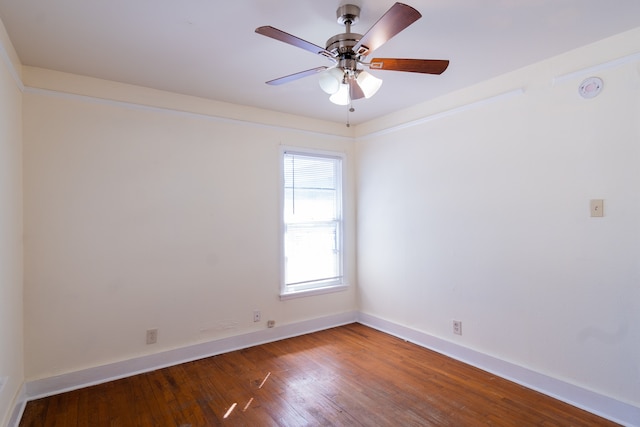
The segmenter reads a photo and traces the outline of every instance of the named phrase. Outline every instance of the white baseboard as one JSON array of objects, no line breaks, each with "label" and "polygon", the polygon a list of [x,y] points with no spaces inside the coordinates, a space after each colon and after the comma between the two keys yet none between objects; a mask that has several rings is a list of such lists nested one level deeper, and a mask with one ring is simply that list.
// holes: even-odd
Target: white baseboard
[{"label": "white baseboard", "polygon": [[15,405],[12,412],[7,425],[9,427],[18,427],[24,411],[27,402],[26,393],[26,388],[24,383],[20,389],[15,400]]},{"label": "white baseboard", "polygon": [[542,374],[433,336],[363,313],[359,313],[358,322],[445,355],[547,395],[610,420],[629,427],[640,427],[640,408]]},{"label": "white baseboard", "polygon": [[413,329],[390,322],[364,313],[349,312],[258,331],[163,352],[29,382],[24,385],[8,426],[17,426],[27,401],[65,392],[207,357],[351,323],[358,322],[458,360],[608,419],[629,427],[640,427],[640,408],[539,373]]},{"label": "white baseboard", "polygon": [[42,379],[26,382],[26,400],[32,400],[114,380],[224,353],[317,331],[356,322],[358,312],[348,312],[258,331],[153,354]]}]

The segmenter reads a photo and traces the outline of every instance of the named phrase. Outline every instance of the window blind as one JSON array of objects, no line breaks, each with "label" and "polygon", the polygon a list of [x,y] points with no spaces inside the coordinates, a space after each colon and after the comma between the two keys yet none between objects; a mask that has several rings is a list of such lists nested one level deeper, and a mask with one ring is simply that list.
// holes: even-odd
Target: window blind
[{"label": "window blind", "polygon": [[298,290],[331,285],[342,281],[341,230],[341,157],[321,156],[286,152],[284,156],[284,215],[285,285],[293,290]]}]

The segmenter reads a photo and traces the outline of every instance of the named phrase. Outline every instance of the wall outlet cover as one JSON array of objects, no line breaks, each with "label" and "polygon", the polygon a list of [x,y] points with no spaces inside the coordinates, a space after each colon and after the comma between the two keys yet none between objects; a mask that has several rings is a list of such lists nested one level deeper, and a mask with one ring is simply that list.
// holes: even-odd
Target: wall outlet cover
[{"label": "wall outlet cover", "polygon": [[457,320],[454,320],[453,323],[453,333],[458,335],[462,335],[462,322]]},{"label": "wall outlet cover", "polygon": [[154,344],[157,342],[158,334],[158,329],[153,328],[155,329],[150,329],[146,331],[146,344]]}]

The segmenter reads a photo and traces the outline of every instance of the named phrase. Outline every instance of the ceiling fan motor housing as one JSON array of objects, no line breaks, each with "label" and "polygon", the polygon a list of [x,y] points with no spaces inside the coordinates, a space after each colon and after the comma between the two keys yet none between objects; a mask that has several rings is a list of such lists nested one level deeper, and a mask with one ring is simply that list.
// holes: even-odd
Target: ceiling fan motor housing
[{"label": "ceiling fan motor housing", "polygon": [[344,55],[350,55],[354,53],[353,48],[362,37],[362,34],[353,33],[349,32],[336,35],[327,40],[326,46],[326,50],[331,52],[338,57],[342,57]]},{"label": "ceiling fan motor housing", "polygon": [[356,58],[353,48],[363,36],[357,33],[353,33],[349,30],[352,25],[359,21],[360,7],[350,4],[346,4],[339,7],[336,12],[337,18],[337,22],[342,25],[345,25],[346,29],[345,33],[338,34],[328,39],[326,43],[326,50],[332,53],[338,58],[340,58],[341,66],[344,65],[343,68],[355,70],[355,61],[349,61]]}]

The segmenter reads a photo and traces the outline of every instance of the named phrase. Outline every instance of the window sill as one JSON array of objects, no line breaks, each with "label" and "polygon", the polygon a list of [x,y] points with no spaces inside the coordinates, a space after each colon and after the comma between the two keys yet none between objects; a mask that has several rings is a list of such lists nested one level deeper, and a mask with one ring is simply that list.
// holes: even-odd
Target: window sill
[{"label": "window sill", "polygon": [[349,284],[338,284],[340,285],[335,285],[319,288],[283,293],[280,294],[280,300],[287,300],[291,299],[324,294],[344,291],[349,288]]}]

